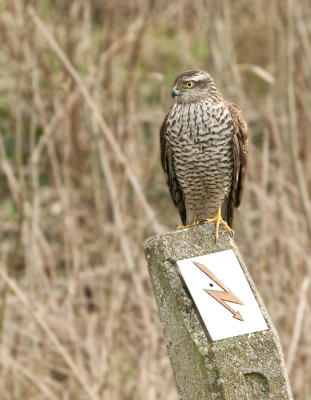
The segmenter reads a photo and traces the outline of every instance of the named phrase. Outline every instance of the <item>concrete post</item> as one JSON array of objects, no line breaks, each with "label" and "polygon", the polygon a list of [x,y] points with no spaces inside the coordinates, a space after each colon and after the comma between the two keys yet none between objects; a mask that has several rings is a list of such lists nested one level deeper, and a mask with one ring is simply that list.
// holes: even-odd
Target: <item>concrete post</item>
[{"label": "concrete post", "polygon": [[[280,399],[288,400],[292,397],[279,339],[276,331],[271,322],[270,318],[236,246],[227,233],[221,232],[216,244],[213,237],[214,228],[213,224],[175,232],[150,238],[144,244],[151,279],[165,336],[169,355],[173,369],[180,400],[201,400],[205,399],[234,400]],[[200,313],[180,273],[178,261],[223,251],[232,249],[244,274],[259,307],[260,316],[266,321],[267,329],[257,332],[227,338],[220,340],[212,340]],[[232,318],[229,305],[236,308],[234,304],[219,300],[216,307],[225,312]],[[230,292],[224,284],[217,293]],[[208,301],[215,301],[211,295],[206,294]]]}]

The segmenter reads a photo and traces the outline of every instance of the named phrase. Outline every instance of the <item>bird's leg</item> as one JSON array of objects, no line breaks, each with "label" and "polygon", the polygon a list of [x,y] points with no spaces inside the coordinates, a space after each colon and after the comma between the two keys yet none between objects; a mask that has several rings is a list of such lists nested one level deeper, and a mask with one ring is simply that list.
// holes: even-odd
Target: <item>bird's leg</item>
[{"label": "bird's leg", "polygon": [[228,231],[232,238],[234,233],[234,232],[222,218],[221,215],[221,206],[219,206],[218,211],[215,217],[211,219],[207,219],[200,222],[200,224],[207,224],[214,223],[214,221],[216,226],[215,229],[215,241],[219,235],[219,226],[220,224],[224,226],[224,228]]},{"label": "bird's leg", "polygon": [[194,222],[192,224],[188,225],[176,225],[175,230],[179,230],[184,229],[191,228],[196,226],[199,225],[199,221],[197,215],[195,215]]}]

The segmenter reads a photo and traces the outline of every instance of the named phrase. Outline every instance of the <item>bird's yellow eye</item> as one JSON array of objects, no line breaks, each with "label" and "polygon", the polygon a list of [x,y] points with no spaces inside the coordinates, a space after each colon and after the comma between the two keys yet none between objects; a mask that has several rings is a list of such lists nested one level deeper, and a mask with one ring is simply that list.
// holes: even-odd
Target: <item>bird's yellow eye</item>
[{"label": "bird's yellow eye", "polygon": [[190,82],[185,82],[184,85],[186,88],[192,88],[194,86],[194,82],[192,82],[188,81]]}]

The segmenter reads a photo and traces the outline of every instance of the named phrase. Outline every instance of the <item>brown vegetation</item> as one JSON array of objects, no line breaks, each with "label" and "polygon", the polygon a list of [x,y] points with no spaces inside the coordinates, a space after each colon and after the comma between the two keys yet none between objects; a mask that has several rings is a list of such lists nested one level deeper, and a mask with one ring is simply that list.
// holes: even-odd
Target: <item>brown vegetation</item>
[{"label": "brown vegetation", "polygon": [[257,285],[280,335],[296,400],[311,399],[311,319],[310,315],[311,177],[311,94],[311,6],[309,0],[236,0],[154,1],[132,0],[41,0],[27,3],[21,0],[4,0],[0,6],[0,181],[1,185],[0,210],[0,296],[0,386],[1,400],[39,399],[178,400],[142,248],[144,239],[154,234],[171,230],[179,219],[170,199],[160,164],[158,130],[171,103],[171,82],[176,74],[187,69],[201,69],[209,71],[225,98],[240,105],[250,130],[250,152],[245,193],[240,210],[236,211],[234,225],[238,247]]}]

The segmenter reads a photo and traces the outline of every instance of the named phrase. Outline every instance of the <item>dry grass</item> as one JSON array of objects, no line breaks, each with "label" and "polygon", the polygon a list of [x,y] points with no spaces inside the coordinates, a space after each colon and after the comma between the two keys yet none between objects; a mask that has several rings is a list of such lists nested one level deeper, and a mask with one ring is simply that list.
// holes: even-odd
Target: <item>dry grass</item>
[{"label": "dry grass", "polygon": [[241,208],[235,215],[236,241],[261,293],[280,335],[296,400],[311,399],[310,275],[311,271],[311,162],[311,94],[311,6],[309,0],[235,1],[224,0],[168,1],[74,0],[33,1],[29,6],[21,0],[3,0],[0,11],[0,181],[2,190],[0,200],[0,296],[0,386],[1,400],[39,399],[178,400],[142,249],[144,239],[156,233],[171,230],[178,221],[178,216],[172,205],[160,166],[158,137],[159,125],[172,102],[170,91],[173,77],[182,70],[199,68],[209,71],[225,97],[241,106],[250,131],[250,154],[245,194]]}]

